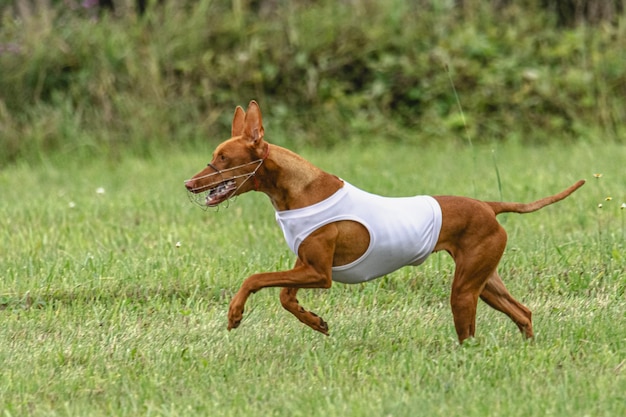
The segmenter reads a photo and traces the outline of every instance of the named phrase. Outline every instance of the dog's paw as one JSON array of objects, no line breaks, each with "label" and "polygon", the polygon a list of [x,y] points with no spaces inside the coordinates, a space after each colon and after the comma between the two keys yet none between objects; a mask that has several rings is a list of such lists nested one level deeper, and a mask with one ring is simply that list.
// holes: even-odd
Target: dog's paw
[{"label": "dog's paw", "polygon": [[234,320],[229,319],[228,322],[227,330],[229,331],[238,327],[240,326],[241,320],[242,319]]},{"label": "dog's paw", "polygon": [[238,308],[231,305],[229,309],[228,318],[228,326],[227,328],[229,331],[233,329],[238,327],[241,323],[243,316],[244,309],[242,308]]},{"label": "dog's paw", "polygon": [[319,322],[317,325],[311,326],[314,329],[327,336],[329,336],[329,327],[327,323],[320,317],[316,316],[319,320]]}]

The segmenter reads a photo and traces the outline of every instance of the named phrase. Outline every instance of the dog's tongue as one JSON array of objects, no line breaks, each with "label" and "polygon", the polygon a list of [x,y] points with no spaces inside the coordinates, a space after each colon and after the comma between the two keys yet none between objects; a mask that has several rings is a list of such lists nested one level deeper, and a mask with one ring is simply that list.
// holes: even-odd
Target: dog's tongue
[{"label": "dog's tongue", "polygon": [[206,206],[210,206],[218,204],[221,200],[222,193],[218,192],[219,187],[210,190],[206,197]]},{"label": "dog's tongue", "polygon": [[206,197],[206,204],[207,206],[211,206],[216,205],[215,201],[218,200],[219,200],[215,194],[216,193],[209,193]]}]

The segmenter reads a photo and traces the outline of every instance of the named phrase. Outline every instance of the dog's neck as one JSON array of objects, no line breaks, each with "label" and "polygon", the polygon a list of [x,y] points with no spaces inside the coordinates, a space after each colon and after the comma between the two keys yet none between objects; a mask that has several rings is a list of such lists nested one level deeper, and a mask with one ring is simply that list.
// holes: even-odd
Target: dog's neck
[{"label": "dog's neck", "polygon": [[276,145],[270,145],[268,156],[265,160],[263,165],[256,174],[258,183],[258,190],[268,195],[274,207],[278,211],[291,210],[309,206],[327,198],[343,186],[343,182],[335,176],[323,171],[295,153]]}]

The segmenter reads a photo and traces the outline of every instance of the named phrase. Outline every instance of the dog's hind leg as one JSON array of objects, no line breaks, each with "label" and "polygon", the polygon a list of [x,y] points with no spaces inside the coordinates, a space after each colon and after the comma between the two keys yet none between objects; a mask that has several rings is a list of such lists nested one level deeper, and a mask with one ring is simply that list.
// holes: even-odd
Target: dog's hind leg
[{"label": "dog's hind leg", "polygon": [[532,314],[530,310],[511,296],[497,272],[495,270],[489,278],[480,296],[483,301],[493,308],[509,316],[518,327],[523,335],[528,338],[533,338],[532,318]]},{"label": "dog's hind leg", "polygon": [[467,239],[462,242],[452,254],[456,264],[455,273],[453,281],[450,301],[457,334],[460,344],[466,339],[475,335],[476,323],[476,310],[479,296],[483,293],[489,279],[495,272],[506,244],[506,233],[494,220],[492,226],[482,228],[487,230],[481,235],[476,234],[472,236],[471,240]]},{"label": "dog's hind leg", "polygon": [[463,285],[458,285],[458,281],[455,277],[451,294],[450,301],[455,326],[459,342],[462,343],[466,339],[475,335],[476,321],[476,311],[479,291],[481,290],[478,288],[467,287]]},{"label": "dog's hind leg", "polygon": [[313,329],[322,333],[328,336],[328,325],[323,319],[314,313],[306,310],[299,303],[296,296],[298,288],[283,288],[280,293],[280,300],[283,307],[297,318],[303,323],[307,325]]}]

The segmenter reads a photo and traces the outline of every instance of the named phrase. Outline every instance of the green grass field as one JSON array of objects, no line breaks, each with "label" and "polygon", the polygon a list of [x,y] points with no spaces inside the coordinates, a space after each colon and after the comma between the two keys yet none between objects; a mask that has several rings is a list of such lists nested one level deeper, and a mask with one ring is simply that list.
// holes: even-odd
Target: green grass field
[{"label": "green grass field", "polygon": [[484,199],[530,201],[561,190],[583,177],[589,183],[565,201],[533,214],[500,216],[510,240],[499,271],[514,296],[534,310],[535,341],[525,342],[510,319],[480,304],[476,338],[459,347],[448,302],[452,262],[446,254],[434,254],[421,268],[406,268],[368,284],[300,292],[302,304],[327,319],[332,336],[325,337],[302,325],[279,305],[277,289],[264,290],[251,297],[240,329],[226,332],[227,304],[243,279],[254,272],[289,268],[294,261],[274,220],[271,205],[265,196],[253,193],[239,197],[230,207],[204,212],[188,201],[182,183],[207,163],[213,145],[192,152],[156,152],[152,158],[78,162],[58,156],[36,166],[18,164],[0,170],[0,364],[0,415],[6,416],[322,416],[626,416],[626,307],[625,244],[626,146],[618,145],[559,144],[533,148],[501,143],[492,147],[437,143],[427,146],[380,144],[347,144],[332,150],[294,149],[320,166],[361,187],[384,195],[459,194]]}]

